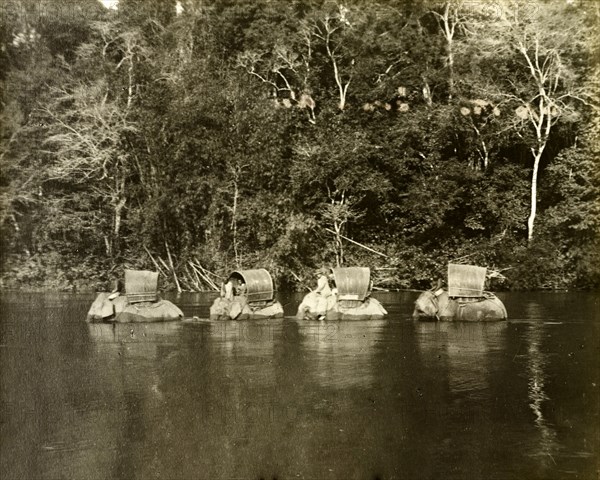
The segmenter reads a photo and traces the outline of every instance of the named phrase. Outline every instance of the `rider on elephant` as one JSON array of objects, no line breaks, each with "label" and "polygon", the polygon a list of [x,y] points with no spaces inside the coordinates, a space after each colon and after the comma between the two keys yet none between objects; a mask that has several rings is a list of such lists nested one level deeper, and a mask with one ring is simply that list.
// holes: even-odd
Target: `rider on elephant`
[{"label": "rider on elephant", "polygon": [[324,268],[320,268],[322,269],[317,270],[316,275],[318,277],[317,282],[317,287],[314,291],[318,294],[325,298],[326,298],[332,295],[332,291],[330,287],[329,282],[328,276],[329,272]]}]

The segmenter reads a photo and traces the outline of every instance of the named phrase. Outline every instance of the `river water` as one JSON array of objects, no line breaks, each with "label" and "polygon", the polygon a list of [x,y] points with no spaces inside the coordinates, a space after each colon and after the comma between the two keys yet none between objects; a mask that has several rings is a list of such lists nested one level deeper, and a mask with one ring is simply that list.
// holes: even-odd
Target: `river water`
[{"label": "river water", "polygon": [[189,319],[178,323],[135,325],[85,324],[85,317],[94,295],[32,294],[6,292],[1,295],[0,352],[0,479],[13,479],[298,479],[598,479],[600,464],[600,300],[594,293],[500,293],[509,313],[509,322],[490,324],[418,323],[410,318],[416,293],[377,293],[390,315],[383,321],[312,322],[293,319],[301,295],[280,296],[286,312],[285,319],[254,322],[208,322],[209,294],[196,294],[168,297],[179,305]]}]

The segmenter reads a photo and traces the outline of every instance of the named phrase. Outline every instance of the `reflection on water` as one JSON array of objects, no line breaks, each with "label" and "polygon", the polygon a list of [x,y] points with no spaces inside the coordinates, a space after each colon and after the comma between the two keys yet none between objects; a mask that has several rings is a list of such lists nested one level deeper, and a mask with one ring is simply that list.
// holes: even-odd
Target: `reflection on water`
[{"label": "reflection on water", "polygon": [[545,391],[545,384],[547,376],[545,371],[548,361],[548,354],[543,352],[542,347],[545,331],[542,310],[539,304],[535,302],[528,302],[526,308],[529,318],[534,319],[527,330],[525,336],[527,343],[527,356],[526,361],[528,377],[528,384],[529,406],[534,415],[534,422],[539,434],[539,440],[532,445],[530,449],[532,455],[539,455],[542,461],[546,463],[546,468],[552,468],[549,462],[556,465],[554,457],[558,450],[557,435],[553,425],[544,417],[543,409],[544,403],[550,400]]},{"label": "reflection on water", "polygon": [[[453,471],[457,478],[489,478],[502,473],[502,465],[497,456],[498,450],[492,439],[496,439],[501,433],[503,418],[498,418],[499,409],[498,392],[503,374],[501,367],[501,354],[506,350],[507,334],[507,322],[481,323],[417,322],[415,326],[418,336],[418,347],[421,360],[431,373],[433,382],[437,382],[438,386],[425,400],[438,408],[438,419],[440,423],[433,439],[443,446],[438,462]],[[500,477],[505,476],[509,472],[503,472]]]},{"label": "reflection on water", "polygon": [[343,479],[386,478],[416,479],[457,478],[536,479],[595,478],[598,469],[599,357],[598,305],[595,297],[587,294],[553,295],[510,294],[501,298],[511,314],[510,322],[487,324],[419,323],[410,319],[415,294],[401,293],[381,296],[390,317],[376,321],[319,322],[299,321],[292,317],[301,295],[286,302],[288,317],[271,321],[245,322],[208,322],[210,298],[180,297],[187,321],[162,324],[85,324],[84,318],[93,296],[3,294],[0,330],[0,437],[0,474],[2,479],[212,478],[298,478]]},{"label": "reflection on water", "polygon": [[458,396],[463,394],[476,400],[485,396],[489,389],[488,376],[494,374],[495,369],[490,355],[503,349],[506,339],[507,322],[487,323],[418,322],[416,327],[420,335],[419,349],[423,353],[424,361],[440,363],[443,354],[444,368],[450,391]]},{"label": "reflection on water", "polygon": [[314,357],[314,375],[317,383],[324,386],[342,390],[351,387],[358,387],[369,388],[374,378],[374,357],[377,343],[380,339],[384,326],[387,325],[387,320],[358,321],[354,320],[345,322],[305,322],[302,344],[306,352]]}]

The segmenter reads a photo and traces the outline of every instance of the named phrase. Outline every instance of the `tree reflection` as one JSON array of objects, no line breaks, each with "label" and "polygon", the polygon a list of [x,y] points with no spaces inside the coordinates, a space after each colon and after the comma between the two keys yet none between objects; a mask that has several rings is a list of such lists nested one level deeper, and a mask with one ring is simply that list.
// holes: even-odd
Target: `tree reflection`
[{"label": "tree reflection", "polygon": [[548,354],[543,351],[543,340],[545,333],[545,325],[542,319],[543,315],[539,304],[530,301],[526,307],[528,318],[535,319],[528,326],[525,337],[528,343],[527,347],[526,368],[528,379],[528,392],[529,406],[534,415],[534,424],[539,433],[539,441],[531,447],[531,455],[540,457],[543,467],[552,468],[556,466],[555,455],[558,449],[557,434],[553,426],[545,417],[543,411],[544,403],[550,400],[545,390],[547,375],[545,371],[548,363]]}]

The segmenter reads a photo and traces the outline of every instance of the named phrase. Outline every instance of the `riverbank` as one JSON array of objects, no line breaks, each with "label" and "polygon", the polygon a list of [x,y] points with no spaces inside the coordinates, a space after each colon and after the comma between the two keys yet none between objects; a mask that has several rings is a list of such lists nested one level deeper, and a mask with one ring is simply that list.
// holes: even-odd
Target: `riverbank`
[{"label": "riverbank", "polygon": [[[427,290],[436,285],[439,280],[446,281],[448,263],[464,263],[488,267],[487,291],[566,291],[594,290],[600,288],[600,256],[592,252],[563,254],[545,244],[534,245],[492,250],[484,246],[472,247],[468,253],[440,248],[430,251],[413,247],[392,250],[391,244],[386,250],[395,253],[384,258],[375,258],[363,249],[349,250],[344,264],[370,267],[374,287],[390,291]],[[4,255],[0,275],[0,288],[27,291],[94,292],[112,289],[115,281],[123,278],[124,269],[143,269],[159,271],[159,290],[164,291],[210,291],[232,271],[238,268],[235,261],[222,252],[210,252],[204,255],[172,255],[172,261],[159,268],[155,259],[137,249],[118,259],[82,255],[75,252],[68,254],[51,253],[28,255]],[[326,261],[316,252],[302,259],[289,257],[275,258],[266,251],[244,256],[243,268],[265,268],[271,273],[277,290],[289,292],[305,292],[314,282],[314,268],[335,265],[335,261]],[[193,279],[189,267],[190,261],[213,280],[211,284]]]},{"label": "riverbank", "polygon": [[[35,282],[18,282],[9,277],[0,277],[0,291],[7,291],[31,293],[59,292],[68,293],[93,293],[101,291],[107,291],[112,288],[109,283],[91,279],[77,279],[67,282],[54,278],[42,279]],[[600,289],[598,286],[580,287],[568,287],[541,285],[526,287],[512,287],[498,283],[491,287],[487,287],[487,290],[498,292],[504,291],[521,292],[529,291],[534,292],[558,292],[581,291],[594,291]],[[421,292],[432,287],[413,288],[403,286],[398,283],[374,285],[374,291],[391,292]],[[308,291],[304,283],[297,282],[294,286],[288,284],[283,288],[277,290],[290,293]],[[173,282],[163,278],[161,292],[177,293],[177,289]],[[201,290],[182,289],[182,292],[209,293],[215,293],[213,289],[206,288]]]}]

